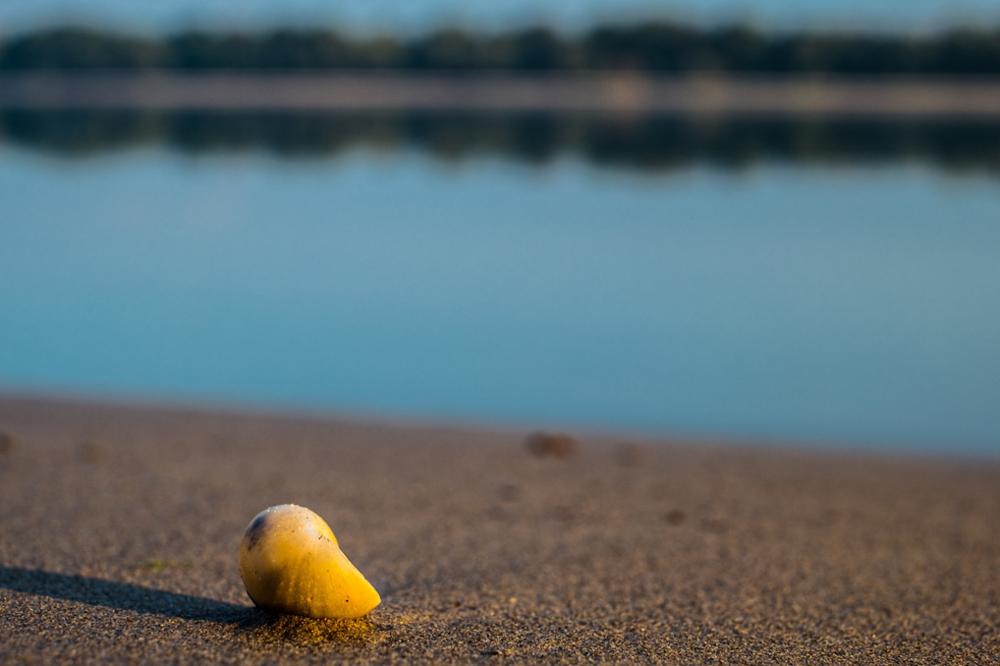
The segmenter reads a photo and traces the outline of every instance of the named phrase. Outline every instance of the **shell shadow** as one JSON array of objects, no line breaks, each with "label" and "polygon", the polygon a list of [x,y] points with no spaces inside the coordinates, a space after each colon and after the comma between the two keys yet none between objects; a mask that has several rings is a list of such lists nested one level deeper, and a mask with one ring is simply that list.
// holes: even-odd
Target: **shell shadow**
[{"label": "shell shadow", "polygon": [[358,647],[370,644],[380,639],[383,628],[379,626],[368,617],[352,619],[319,619],[289,615],[274,614],[266,611],[256,611],[238,623],[236,629],[239,634],[257,644],[261,645],[282,643],[300,645],[325,645],[333,644]]},{"label": "shell shadow", "polygon": [[192,620],[211,621],[230,624],[236,624],[251,619],[256,612],[254,608],[191,595],[150,588],[134,584],[26,568],[0,566],[0,588],[14,591],[120,610]]},{"label": "shell shadow", "polygon": [[156,589],[134,584],[34,569],[0,566],[0,589],[87,604],[107,608],[188,620],[205,621],[230,626],[238,634],[253,641],[262,643],[329,644],[361,645],[369,642],[378,632],[375,624],[368,618],[349,620],[323,620],[274,614],[252,607],[224,602],[208,598]]}]

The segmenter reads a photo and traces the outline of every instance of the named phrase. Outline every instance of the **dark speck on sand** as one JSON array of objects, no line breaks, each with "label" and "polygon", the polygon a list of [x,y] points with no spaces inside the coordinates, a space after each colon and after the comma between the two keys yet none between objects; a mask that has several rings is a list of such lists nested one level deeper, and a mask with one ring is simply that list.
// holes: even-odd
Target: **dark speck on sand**
[{"label": "dark speck on sand", "polygon": [[677,526],[681,524],[685,521],[685,516],[683,512],[675,509],[667,512],[665,516],[665,521],[671,525]]},{"label": "dark speck on sand", "polygon": [[0,455],[6,454],[12,451],[14,447],[14,437],[8,433],[0,431]]},{"label": "dark speck on sand", "polygon": [[[28,443],[0,462],[0,663],[109,662],[178,663],[566,661],[789,664],[995,663],[1000,650],[1000,464],[996,462],[877,457],[642,441],[642,464],[622,465],[616,441],[587,438],[585,447],[573,446],[574,464],[538,464],[517,434],[172,409],[132,408],[0,397],[0,427]],[[248,520],[265,507],[285,501],[311,507],[330,522],[345,552],[382,594],[383,604],[366,618],[340,622],[272,615],[252,607],[240,580],[236,551]],[[100,422],[100,464],[93,464],[78,448],[94,422]],[[143,562],[184,562],[184,566],[136,566]]]},{"label": "dark speck on sand", "polygon": [[567,434],[561,433],[535,432],[529,435],[525,440],[525,445],[528,451],[538,457],[569,458],[577,453],[578,443],[575,438]]}]

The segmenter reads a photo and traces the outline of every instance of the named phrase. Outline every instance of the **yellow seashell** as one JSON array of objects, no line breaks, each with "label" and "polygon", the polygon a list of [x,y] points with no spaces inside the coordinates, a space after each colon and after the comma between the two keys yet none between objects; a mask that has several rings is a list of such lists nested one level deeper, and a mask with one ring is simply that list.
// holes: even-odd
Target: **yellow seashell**
[{"label": "yellow seashell", "polygon": [[321,517],[309,509],[291,503],[267,508],[257,515],[249,524],[240,544],[240,573],[249,596],[258,607],[274,611],[319,618],[327,617],[352,618],[365,615],[381,602],[379,594],[342,552],[330,527]]}]

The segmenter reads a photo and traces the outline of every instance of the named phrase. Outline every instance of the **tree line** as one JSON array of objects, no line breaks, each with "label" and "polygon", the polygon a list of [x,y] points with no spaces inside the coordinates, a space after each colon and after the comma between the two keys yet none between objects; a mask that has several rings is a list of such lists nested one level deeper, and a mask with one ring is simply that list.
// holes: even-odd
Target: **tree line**
[{"label": "tree line", "polygon": [[598,26],[579,36],[566,36],[543,26],[489,35],[448,28],[412,38],[347,36],[332,30],[284,29],[255,33],[184,32],[159,38],[110,33],[86,28],[58,28],[11,36],[0,44],[0,70],[13,71],[46,69],[69,70],[110,69],[240,70],[293,69],[318,70],[353,69],[392,69],[422,71],[477,72],[493,70],[527,72],[590,70],[630,70],[660,73],[717,72],[736,74],[925,75],[1000,75],[1000,29],[957,29],[921,36],[832,33],[767,33],[744,27],[699,28],[664,22],[617,26]]}]

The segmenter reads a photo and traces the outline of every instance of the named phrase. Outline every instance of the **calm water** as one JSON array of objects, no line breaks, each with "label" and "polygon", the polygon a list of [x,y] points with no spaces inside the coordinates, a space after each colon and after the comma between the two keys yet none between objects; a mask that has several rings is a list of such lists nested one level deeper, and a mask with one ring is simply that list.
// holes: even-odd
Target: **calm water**
[{"label": "calm water", "polygon": [[995,21],[1000,14],[993,0],[965,0],[949,3],[938,0],[883,0],[877,4],[863,0],[803,0],[793,3],[781,0],[672,0],[668,3],[651,0],[575,0],[571,2],[545,2],[538,0],[495,0],[473,3],[456,0],[423,0],[409,3],[392,0],[342,0],[334,3],[321,0],[297,0],[288,3],[271,0],[241,0],[238,15],[229,0],[161,0],[146,3],[129,0],[33,0],[29,2],[0,3],[0,22],[15,27],[84,18],[100,24],[131,24],[148,30],[167,29],[180,25],[205,23],[231,28],[235,25],[271,25],[289,20],[306,25],[329,24],[376,31],[397,29],[426,30],[442,22],[487,27],[543,21],[567,30],[581,29],[596,19],[634,19],[652,15],[703,21],[735,20],[779,28],[802,25],[909,30],[959,22],[974,24]]},{"label": "calm water", "polygon": [[328,156],[280,157],[258,149],[186,152],[155,141],[74,158],[13,143],[0,144],[0,389],[233,403],[537,427],[542,425],[987,454],[1000,454],[1000,176],[991,169],[946,170],[924,158],[807,160],[766,154],[739,169],[724,168],[696,154],[665,170],[613,168],[569,150],[548,155],[541,165],[486,148],[455,162],[408,143],[368,141]]}]

